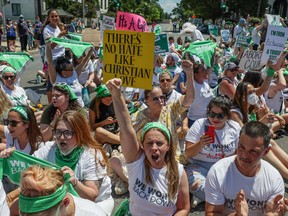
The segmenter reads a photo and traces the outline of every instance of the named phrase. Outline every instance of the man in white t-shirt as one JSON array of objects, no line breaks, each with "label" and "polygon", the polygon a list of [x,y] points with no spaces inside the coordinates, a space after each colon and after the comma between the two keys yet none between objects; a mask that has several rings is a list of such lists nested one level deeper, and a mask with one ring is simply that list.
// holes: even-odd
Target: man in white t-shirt
[{"label": "man in white t-shirt", "polygon": [[269,127],[262,123],[255,121],[251,121],[244,125],[240,132],[240,136],[238,144],[237,155],[225,158],[221,160],[212,166],[207,175],[205,187],[206,210],[206,215],[247,215],[251,216],[266,215],[283,215],[288,209],[288,199],[283,200],[284,192],[284,182],[279,172],[271,165],[262,159],[269,151],[270,136]]}]

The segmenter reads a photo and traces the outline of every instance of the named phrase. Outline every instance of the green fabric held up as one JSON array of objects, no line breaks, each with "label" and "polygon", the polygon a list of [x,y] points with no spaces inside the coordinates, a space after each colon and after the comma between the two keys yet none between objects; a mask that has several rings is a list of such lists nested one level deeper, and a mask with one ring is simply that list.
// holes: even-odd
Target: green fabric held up
[{"label": "green fabric held up", "polygon": [[55,154],[55,161],[57,165],[61,167],[66,166],[70,167],[73,171],[74,171],[79,159],[81,155],[84,150],[82,147],[76,147],[70,154],[66,156],[62,155],[58,147],[56,147]]},{"label": "green fabric held up", "polygon": [[70,39],[56,38],[52,37],[54,38],[50,38],[49,41],[50,41],[66,48],[69,48],[77,58],[80,58],[83,54],[87,48],[92,47],[94,46],[91,43],[79,41],[71,40]]},{"label": "green fabric held up", "polygon": [[[45,167],[50,167],[50,168],[59,170],[62,168],[61,167],[49,162],[32,156],[21,152],[16,150],[14,150],[11,156],[10,156],[6,158],[0,158],[0,180],[2,180],[3,176],[4,175],[8,177],[14,184],[20,185],[21,175],[22,171],[26,170],[28,168],[33,165],[37,165]],[[70,177],[69,175],[65,175],[64,178],[66,183],[67,183],[68,191],[72,194],[76,196],[79,196],[77,192],[74,189],[71,183],[68,182],[68,180]]]},{"label": "green fabric held up", "polygon": [[161,33],[161,26],[160,25],[156,25],[154,29],[155,36],[156,35],[160,35]]},{"label": "green fabric held up", "polygon": [[0,61],[7,61],[12,67],[18,71],[21,71],[22,69],[26,64],[28,62],[31,60],[32,61],[34,61],[33,57],[28,54],[24,52],[4,52],[0,53]]},{"label": "green fabric held up", "polygon": [[71,40],[80,41],[82,41],[82,34],[73,33],[69,32],[68,34],[70,38],[71,36]]},{"label": "green fabric held up", "polygon": [[189,47],[185,50],[185,52],[189,52],[192,54],[196,55],[201,59],[203,60],[205,64],[209,67],[211,67],[211,59],[215,51],[214,49],[215,49],[217,45],[213,41],[209,40],[205,41],[198,41],[191,43]]},{"label": "green fabric held up", "polygon": [[114,214],[114,216],[131,216],[131,214],[129,208],[129,200],[127,199],[125,199],[120,205],[117,209]]}]

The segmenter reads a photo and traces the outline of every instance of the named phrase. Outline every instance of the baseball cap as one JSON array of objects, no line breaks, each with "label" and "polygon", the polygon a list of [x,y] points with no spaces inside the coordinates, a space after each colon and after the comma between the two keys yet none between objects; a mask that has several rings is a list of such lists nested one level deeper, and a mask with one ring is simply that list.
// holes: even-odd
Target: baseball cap
[{"label": "baseball cap", "polygon": [[243,18],[240,18],[239,23],[241,24],[245,24],[246,22],[247,21]]},{"label": "baseball cap", "polygon": [[232,70],[240,67],[238,66],[234,63],[233,62],[229,62],[227,63],[226,63],[224,67],[224,71],[228,70]]}]

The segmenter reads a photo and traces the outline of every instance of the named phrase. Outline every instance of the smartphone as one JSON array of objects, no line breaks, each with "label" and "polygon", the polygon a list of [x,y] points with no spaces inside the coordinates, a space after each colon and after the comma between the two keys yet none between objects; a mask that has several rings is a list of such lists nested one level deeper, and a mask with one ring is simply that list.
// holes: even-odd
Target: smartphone
[{"label": "smartphone", "polygon": [[215,139],[215,127],[212,125],[205,125],[205,135],[209,135],[212,139],[212,143],[214,143]]}]

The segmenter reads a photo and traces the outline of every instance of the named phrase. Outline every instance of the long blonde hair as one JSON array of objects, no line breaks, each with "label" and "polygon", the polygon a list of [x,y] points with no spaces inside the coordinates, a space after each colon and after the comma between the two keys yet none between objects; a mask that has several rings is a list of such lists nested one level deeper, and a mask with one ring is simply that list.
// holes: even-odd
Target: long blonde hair
[{"label": "long blonde hair", "polygon": [[11,102],[2,89],[0,87],[0,105],[1,103],[0,110],[0,116],[1,116],[12,107],[12,103]]}]

